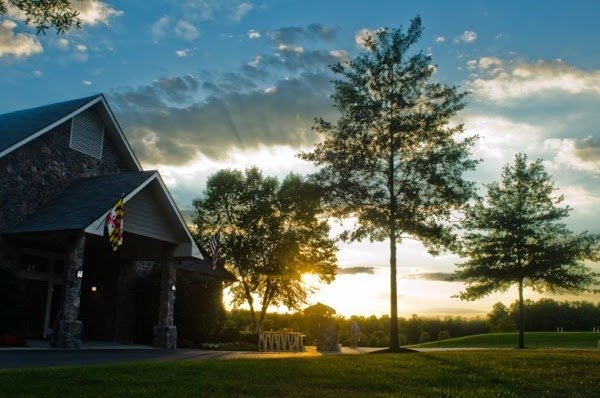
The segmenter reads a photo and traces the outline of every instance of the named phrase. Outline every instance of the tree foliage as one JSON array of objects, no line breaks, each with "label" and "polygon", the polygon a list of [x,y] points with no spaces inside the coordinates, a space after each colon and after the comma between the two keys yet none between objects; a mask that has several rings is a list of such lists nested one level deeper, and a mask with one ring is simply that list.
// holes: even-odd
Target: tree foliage
[{"label": "tree foliage", "polygon": [[79,12],[73,9],[69,0],[0,0],[0,15],[5,15],[8,11],[9,7],[14,7],[24,13],[26,24],[32,24],[36,29],[37,34],[41,33],[45,34],[46,30],[52,27],[56,29],[57,33],[64,33],[72,28],[79,29],[82,21],[78,18]]},{"label": "tree foliage", "polygon": [[[237,279],[231,289],[234,305],[248,303],[256,329],[261,328],[268,307],[282,305],[297,311],[314,289],[302,281],[303,274],[309,273],[317,275],[322,282],[330,283],[334,279],[336,268],[336,248],[333,241],[328,237],[329,227],[326,221],[320,217],[321,207],[320,190],[316,185],[308,182],[298,175],[290,174],[280,183],[276,178],[264,177],[257,168],[251,168],[243,172],[236,170],[222,170],[209,177],[204,195],[194,201],[197,214],[194,220],[198,241],[205,244],[213,234],[220,233],[221,239],[220,258]],[[259,318],[255,315],[255,294],[260,300]]]},{"label": "tree foliage", "polygon": [[338,63],[331,68],[340,78],[334,82],[333,106],[342,114],[335,124],[318,118],[314,129],[324,137],[312,152],[299,155],[304,159],[312,161],[322,168],[314,178],[324,186],[329,210],[333,216],[357,218],[356,228],[341,236],[350,241],[368,238],[372,241],[390,240],[391,294],[391,350],[398,349],[396,273],[396,244],[406,237],[418,239],[433,253],[453,242],[452,228],[448,222],[453,211],[461,207],[474,193],[474,185],[463,179],[463,173],[474,168],[477,163],[469,158],[469,152],[475,138],[458,139],[463,130],[463,125],[450,126],[450,119],[463,107],[465,94],[452,87],[430,81],[435,71],[430,55],[409,51],[422,35],[421,18],[414,18],[406,32],[401,29],[382,29],[364,38],[366,51],[347,63]]},{"label": "tree foliage", "polygon": [[462,299],[473,300],[496,291],[505,291],[512,285],[518,285],[520,306],[519,335],[519,347],[524,348],[523,325],[523,287],[530,287],[537,291],[561,292],[567,290],[583,290],[591,287],[596,280],[596,276],[582,261],[586,259],[595,259],[599,235],[585,233],[575,234],[559,221],[569,215],[570,207],[561,205],[564,196],[556,196],[553,182],[545,171],[541,159],[528,164],[526,154],[517,154],[513,165],[506,165],[503,170],[501,183],[488,184],[486,201],[480,200],[468,208],[464,224],[466,230],[463,255],[469,259],[459,266],[458,277],[466,279],[467,289],[459,295]]}]

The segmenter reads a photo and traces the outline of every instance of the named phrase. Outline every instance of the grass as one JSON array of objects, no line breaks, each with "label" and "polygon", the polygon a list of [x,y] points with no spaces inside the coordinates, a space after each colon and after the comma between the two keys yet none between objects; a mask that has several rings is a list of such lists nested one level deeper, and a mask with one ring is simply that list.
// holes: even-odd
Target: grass
[{"label": "grass", "polygon": [[[554,349],[558,348],[579,349],[593,349],[598,348],[598,342],[600,339],[600,333],[584,332],[566,332],[562,333],[550,332],[525,332],[525,346],[529,348],[540,348],[545,349],[550,348]],[[518,344],[518,333],[490,333],[485,334],[469,336],[433,342],[423,344],[422,347],[467,348],[515,348]],[[421,347],[421,345],[414,345],[414,347]]]},{"label": "grass", "polygon": [[212,397],[398,397],[600,397],[600,351],[582,351],[506,350],[501,351],[460,351],[429,353],[364,355],[342,355],[305,358],[265,359],[245,359],[214,361],[140,362],[134,363],[80,367],[0,370],[0,397]]}]

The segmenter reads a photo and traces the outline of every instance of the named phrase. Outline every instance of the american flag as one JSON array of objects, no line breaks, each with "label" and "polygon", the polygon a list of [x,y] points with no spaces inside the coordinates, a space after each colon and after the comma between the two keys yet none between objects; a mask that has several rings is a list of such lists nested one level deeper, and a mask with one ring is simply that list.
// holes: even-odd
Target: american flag
[{"label": "american flag", "polygon": [[219,233],[217,233],[209,240],[209,244],[211,252],[212,260],[212,266],[214,270],[216,267],[219,255]]}]

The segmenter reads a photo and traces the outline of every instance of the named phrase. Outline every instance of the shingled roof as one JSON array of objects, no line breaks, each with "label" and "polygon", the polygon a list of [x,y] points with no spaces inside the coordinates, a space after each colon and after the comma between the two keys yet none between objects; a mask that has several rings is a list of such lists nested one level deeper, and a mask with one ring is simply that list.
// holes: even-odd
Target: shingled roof
[{"label": "shingled roof", "polygon": [[79,179],[21,223],[6,233],[27,233],[72,230],[80,230],[87,227],[114,206],[116,201],[122,194],[127,195],[156,174],[158,171],[142,171],[138,172],[130,172]]},{"label": "shingled roof", "polygon": [[0,152],[1,152],[24,140],[47,127],[71,114],[91,102],[103,96],[99,94],[92,96],[53,104],[24,110],[17,111],[0,115]]},{"label": "shingled roof", "polygon": [[212,264],[212,260],[208,259],[200,259],[194,258],[188,257],[190,258],[179,259],[176,264],[177,268],[183,270],[197,272],[203,275],[215,278],[224,280],[235,281],[236,279],[233,274],[232,274],[221,266],[213,268]]}]

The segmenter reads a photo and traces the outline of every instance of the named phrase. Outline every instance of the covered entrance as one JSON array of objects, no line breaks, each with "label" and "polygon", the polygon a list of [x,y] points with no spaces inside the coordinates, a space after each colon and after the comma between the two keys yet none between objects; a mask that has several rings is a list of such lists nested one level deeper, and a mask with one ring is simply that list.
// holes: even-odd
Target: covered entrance
[{"label": "covered entrance", "polygon": [[[201,262],[202,256],[164,186],[157,172],[137,172],[89,178],[74,184],[50,201],[31,217],[5,234],[20,255],[18,278],[26,297],[24,310],[27,318],[27,337],[32,338],[53,338],[59,348],[78,349],[82,340],[104,340],[128,343],[151,343],[157,347],[176,348],[177,334],[174,319],[177,263],[183,259]],[[105,233],[106,217],[119,196],[125,202],[123,244],[114,252]]]}]

